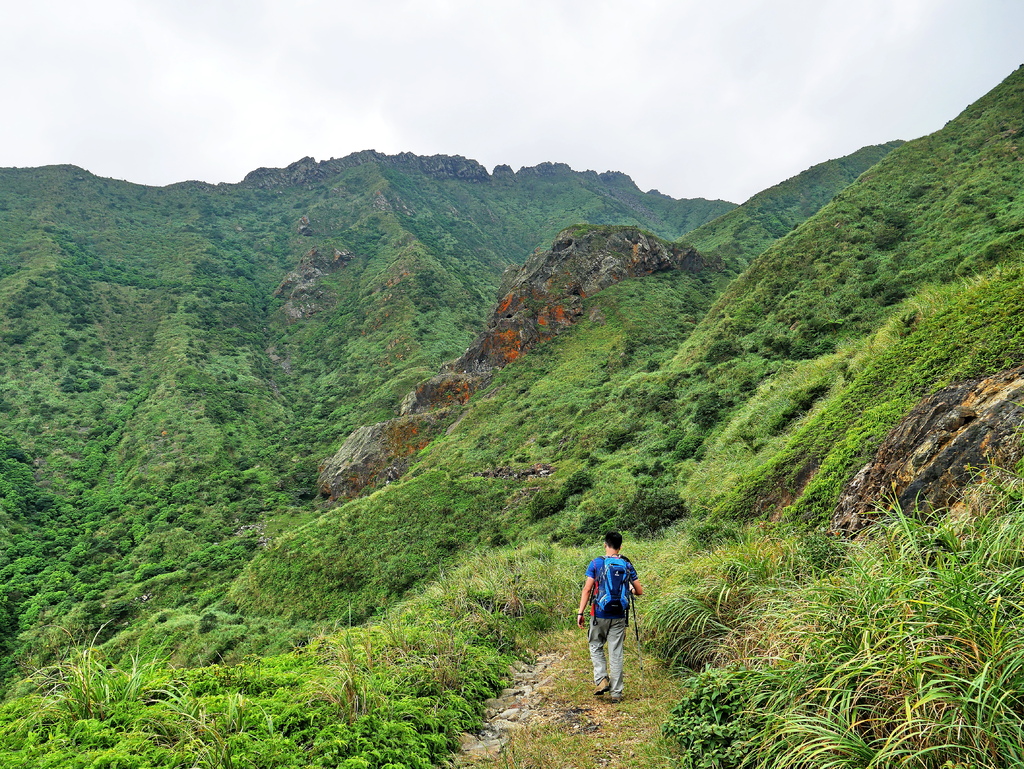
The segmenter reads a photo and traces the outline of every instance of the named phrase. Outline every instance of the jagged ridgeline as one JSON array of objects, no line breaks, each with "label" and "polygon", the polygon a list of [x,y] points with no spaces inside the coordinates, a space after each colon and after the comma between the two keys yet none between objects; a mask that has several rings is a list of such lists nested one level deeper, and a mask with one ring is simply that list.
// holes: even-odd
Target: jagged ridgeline
[{"label": "jagged ridgeline", "polygon": [[[260,169],[235,186],[185,183],[155,189],[94,176],[73,166],[0,170],[0,412],[5,436],[14,441],[18,490],[26,467],[40,486],[38,499],[21,494],[0,512],[4,546],[0,567],[8,616],[0,635],[7,662],[19,631],[23,647],[46,656],[49,643],[62,644],[58,623],[79,639],[114,635],[143,617],[178,606],[173,623],[179,633],[197,632],[201,608],[210,622],[231,623],[231,608],[217,605],[225,586],[253,551],[312,511],[317,465],[355,425],[387,417],[410,386],[464,349],[481,326],[504,269],[579,220],[637,224],[672,239],[735,206],[722,201],[674,200],[656,192],[642,193],[624,174],[577,173],[558,163],[489,174],[476,162],[456,157],[390,156],[368,152],[320,163],[307,158],[284,169]],[[204,643],[201,653],[211,659],[247,635],[236,622],[217,644]]]},{"label": "jagged ridgeline", "polygon": [[[576,292],[575,324],[490,373],[465,405],[460,390],[425,382],[422,392],[442,391],[438,403],[416,397],[436,436],[425,448],[384,466],[389,486],[346,504],[282,538],[255,558],[234,588],[235,599],[251,610],[313,616],[340,611],[345,595],[357,595],[356,605],[376,607],[432,571],[452,551],[464,546],[547,537],[567,543],[589,541],[611,526],[645,536],[683,519],[698,540],[709,540],[757,515],[787,516],[827,524],[844,486],[868,461],[885,436],[922,397],[958,380],[988,376],[1024,363],[1024,299],[1020,277],[1024,215],[1021,137],[1024,111],[1024,70],[1020,70],[940,131],[892,151],[809,220],[766,250],[719,296],[715,289],[718,261],[706,257],[701,271],[667,270],[612,284],[598,293]],[[607,252],[615,231],[581,228],[564,232],[544,259],[556,264],[566,243],[605,238],[598,257],[628,259],[640,246],[633,236]],[[512,317],[554,318],[565,299],[523,290]],[[685,238],[716,245],[743,238],[714,235],[714,228],[743,212],[739,209]],[[501,349],[487,340],[502,339],[501,302],[488,331],[470,350]],[[327,468],[343,476],[352,455]],[[473,371],[463,360],[441,374]],[[288,585],[288,603],[277,599],[279,586]],[[341,573],[359,575],[346,584]]]}]

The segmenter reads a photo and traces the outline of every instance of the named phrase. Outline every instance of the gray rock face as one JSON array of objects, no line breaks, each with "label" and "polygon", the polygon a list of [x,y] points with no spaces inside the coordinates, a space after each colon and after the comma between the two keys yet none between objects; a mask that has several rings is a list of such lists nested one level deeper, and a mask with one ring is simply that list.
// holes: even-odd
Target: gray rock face
[{"label": "gray rock face", "polygon": [[1024,456],[1020,432],[1024,419],[1024,370],[1024,365],[987,378],[970,380],[951,386],[923,399],[887,436],[873,458],[844,488],[831,520],[832,530],[855,534],[879,516],[879,511],[897,502],[903,510],[918,509],[923,512],[962,505],[963,492],[978,471],[990,465],[1010,468]]},{"label": "gray rock face", "polygon": [[445,412],[435,412],[430,414],[412,415],[358,428],[351,433],[337,453],[324,461],[319,468],[318,484],[320,493],[332,501],[355,497],[367,487],[386,484],[400,477],[407,468],[407,457],[423,448],[437,433]]},{"label": "gray rock face", "polygon": [[314,247],[304,255],[295,271],[288,273],[273,295],[289,297],[282,309],[288,318],[293,321],[310,317],[320,310],[330,301],[320,286],[320,282],[323,277],[340,269],[355,257],[351,252],[333,249],[330,255]]}]

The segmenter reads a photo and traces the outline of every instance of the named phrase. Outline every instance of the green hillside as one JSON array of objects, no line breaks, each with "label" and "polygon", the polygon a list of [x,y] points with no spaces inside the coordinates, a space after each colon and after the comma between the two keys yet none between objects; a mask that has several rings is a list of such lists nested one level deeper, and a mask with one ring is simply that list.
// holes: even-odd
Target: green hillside
[{"label": "green hillside", "polygon": [[[684,518],[703,538],[788,504],[788,514],[822,523],[842,486],[865,461],[883,436],[920,396],[953,381],[1022,364],[1017,272],[1022,216],[1015,138],[1023,96],[1020,71],[941,131],[898,148],[807,222],[759,256],[705,314],[715,280],[671,273],[615,286],[587,300],[583,319],[568,332],[506,367],[445,436],[431,442],[401,481],[330,512],[256,556],[231,595],[251,611],[315,617],[337,613],[352,594],[358,606],[376,608],[435,570],[445,553],[476,543],[526,542],[540,537],[568,543],[588,541],[612,526],[646,536]],[[558,468],[552,477],[527,481],[478,476],[499,467],[525,468],[542,461]],[[994,268],[985,281],[964,287],[963,276]],[[363,574],[349,585],[339,575],[342,568]]]},{"label": "green hillside", "polygon": [[904,142],[894,141],[885,144],[865,147],[850,155],[818,164],[796,176],[755,195],[739,207],[690,232],[685,238],[706,255],[719,258],[741,272],[753,258],[815,213],[863,173]]},{"label": "green hillside", "polygon": [[[827,527],[842,489],[916,403],[947,385],[1024,366],[1024,157],[1024,67],[934,134],[820,165],[738,206],[640,193],[622,174],[577,174],[558,164],[488,174],[470,160],[369,154],[253,172],[241,185],[184,184],[158,190],[98,179],[72,167],[1,172],[2,407],[8,428],[0,443],[0,523],[4,674],[49,664],[14,686],[0,712],[0,756],[38,766],[430,766],[443,760],[464,730],[479,728],[484,701],[501,687],[509,660],[529,657],[571,615],[587,551],[609,527],[624,530],[648,591],[645,621],[651,651],[681,674],[679,707],[663,715],[668,767],[1008,767],[1020,764],[1024,692],[1021,496],[1024,451],[1017,435],[1006,466],[978,468],[962,508],[919,515],[876,498],[878,523],[853,540]],[[534,251],[533,266],[585,238],[622,245],[640,227],[668,251],[690,242],[707,252],[702,261],[578,293],[580,313],[556,335],[494,372],[468,403],[444,412],[441,431],[391,484],[335,507],[313,498],[317,464],[355,427],[390,417],[404,394],[466,348],[481,329],[503,270]],[[560,316],[539,291],[523,300],[537,319]]]},{"label": "green hillside", "polygon": [[[238,185],[179,184],[157,189],[101,178],[70,166],[0,171],[0,400],[5,436],[23,453],[48,507],[26,516],[16,504],[0,513],[6,537],[0,567],[11,621],[0,632],[0,643],[42,661],[65,644],[64,629],[80,641],[103,640],[164,609],[174,609],[186,659],[214,659],[231,647],[243,654],[250,637],[287,645],[303,632],[269,620],[264,633],[248,632],[229,606],[203,613],[220,600],[230,579],[264,542],[311,516],[317,464],[357,424],[389,416],[408,387],[468,345],[490,305],[503,269],[580,217],[661,228],[670,238],[734,206],[720,201],[680,201],[641,192],[622,174],[577,173],[555,164],[492,176],[472,160],[361,153],[334,161],[302,160],[286,169],[260,169]],[[219,617],[229,626],[221,643],[197,638],[201,615]],[[16,659],[8,653],[1,668],[9,673]]]},{"label": "green hillside", "polygon": [[[502,272],[576,220],[640,225],[672,240],[734,206],[718,201],[677,201],[655,192],[641,193],[625,174],[575,173],[560,163],[490,174],[471,160],[367,152],[319,163],[307,158],[284,169],[259,169],[238,185],[179,184],[157,189],[98,178],[73,166],[0,171],[0,295],[3,299],[0,399],[8,435],[32,462],[37,483],[56,500],[50,518],[10,519],[11,542],[2,562],[14,617],[3,643],[43,661],[64,643],[64,627],[78,639],[111,638],[128,628],[127,645],[161,616],[160,641],[196,662],[265,646],[283,648],[307,630],[272,618],[250,628],[223,595],[238,570],[268,542],[315,516],[315,468],[355,426],[389,417],[406,391],[464,349],[481,325]],[[684,327],[657,333],[658,356],[668,356],[730,276],[724,273],[710,286],[655,294],[684,317]],[[820,197],[824,177],[836,186],[855,175],[863,161],[840,159],[809,171],[801,194],[800,176],[781,188],[793,199]],[[216,617],[225,633],[212,647],[198,632],[201,616]],[[414,578],[404,574],[376,595],[389,602]]]}]

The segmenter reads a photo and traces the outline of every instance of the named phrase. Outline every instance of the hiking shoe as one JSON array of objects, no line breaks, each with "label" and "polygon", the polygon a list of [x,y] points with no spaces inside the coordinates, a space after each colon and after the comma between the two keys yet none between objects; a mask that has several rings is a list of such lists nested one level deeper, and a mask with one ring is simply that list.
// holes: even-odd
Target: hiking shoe
[{"label": "hiking shoe", "polygon": [[596,684],[595,693],[594,691],[595,696],[599,696],[604,694],[610,690],[610,680],[607,676],[600,681]]},{"label": "hiking shoe", "polygon": [[612,694],[609,701],[613,704],[617,704],[623,701],[623,697],[621,694]]}]

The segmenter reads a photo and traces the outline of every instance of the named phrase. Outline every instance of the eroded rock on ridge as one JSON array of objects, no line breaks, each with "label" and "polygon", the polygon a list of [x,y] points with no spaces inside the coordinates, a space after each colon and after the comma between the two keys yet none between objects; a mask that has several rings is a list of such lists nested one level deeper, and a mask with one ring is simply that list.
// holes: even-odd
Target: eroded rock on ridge
[{"label": "eroded rock on ridge", "polygon": [[519,270],[507,276],[500,291],[502,297],[488,319],[487,328],[460,358],[444,366],[442,371],[462,373],[486,373],[503,367],[537,344],[551,339],[579,319],[583,311],[583,300],[626,278],[647,276],[659,272],[676,269],[695,273],[705,269],[721,269],[720,264],[707,262],[694,248],[667,243],[636,228],[571,228],[560,233],[550,251],[533,254]]},{"label": "eroded rock on ridge", "polygon": [[904,510],[928,511],[962,506],[964,490],[979,471],[991,465],[1010,468],[1024,456],[1020,433],[1024,420],[1024,369],[1024,365],[986,378],[974,379],[953,385],[923,399],[887,436],[872,459],[844,488],[831,521],[832,530],[855,534],[879,517],[880,512],[896,503]]},{"label": "eroded rock on ridge", "polygon": [[[694,273],[707,269],[721,270],[720,262],[709,262],[692,247],[670,244],[634,227],[575,227],[561,232],[550,250],[533,254],[522,267],[507,272],[499,292],[500,299],[488,320],[486,329],[461,357],[444,365],[438,375],[419,384],[402,402],[398,419],[356,430],[337,454],[322,464],[318,485],[322,494],[333,501],[356,496],[369,486],[394,479],[403,472],[409,456],[442,430],[442,419],[454,419],[473,394],[487,385],[496,372],[537,345],[552,339],[581,318],[585,299],[622,280],[670,270],[681,270]],[[385,438],[395,433],[408,433],[415,427],[416,439],[411,443]]]},{"label": "eroded rock on ridge", "polygon": [[319,468],[319,492],[332,501],[356,497],[365,487],[383,485],[401,477],[407,466],[407,458],[424,447],[436,435],[438,422],[447,414],[437,413],[398,418],[358,428],[351,433],[337,453],[325,460]]}]

